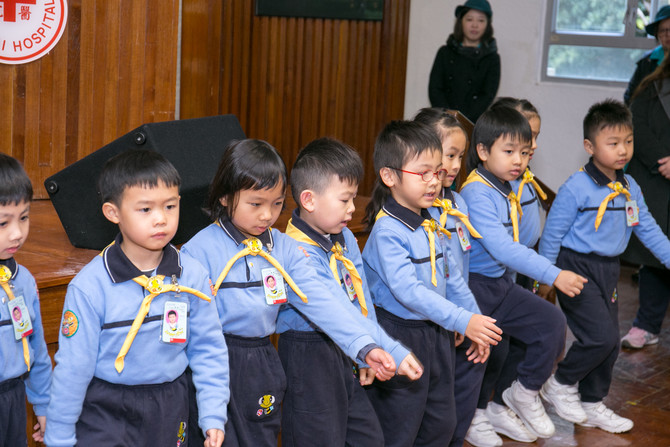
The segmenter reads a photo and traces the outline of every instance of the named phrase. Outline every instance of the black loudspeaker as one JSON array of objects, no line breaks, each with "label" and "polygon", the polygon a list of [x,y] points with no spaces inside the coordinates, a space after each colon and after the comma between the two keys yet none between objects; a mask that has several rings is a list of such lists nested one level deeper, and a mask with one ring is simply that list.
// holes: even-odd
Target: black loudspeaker
[{"label": "black loudspeaker", "polygon": [[245,139],[245,135],[234,114],[201,118],[144,124],[46,179],[44,184],[70,241],[76,247],[100,250],[112,242],[118,231],[117,227],[104,217],[101,210],[101,202],[97,190],[97,181],[103,166],[108,159],[128,149],[140,149],[151,150],[161,153],[176,167],[182,178],[179,228],[172,242],[176,244],[183,243],[208,224],[209,220],[202,210],[207,198],[209,185],[214,176],[223,152],[231,140]]}]

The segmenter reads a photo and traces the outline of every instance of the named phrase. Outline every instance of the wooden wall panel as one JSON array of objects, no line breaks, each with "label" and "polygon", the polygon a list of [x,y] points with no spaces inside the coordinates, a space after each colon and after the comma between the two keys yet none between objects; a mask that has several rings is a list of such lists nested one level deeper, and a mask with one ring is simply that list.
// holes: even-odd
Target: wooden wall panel
[{"label": "wooden wall panel", "polygon": [[68,0],[68,25],[60,41],[48,55],[31,63],[13,66],[0,64],[0,146],[0,151],[13,155],[23,163],[34,185],[36,198],[48,197],[42,185],[44,179],[143,123],[175,119],[179,0]]},{"label": "wooden wall panel", "polygon": [[332,136],[347,142],[359,151],[366,166],[366,176],[360,193],[369,193],[374,179],[372,168],[372,153],[375,136],[386,122],[403,117],[406,61],[410,0],[385,0],[383,22],[255,16],[253,0],[183,0],[182,64],[180,102],[180,118],[192,118],[222,113],[232,113],[238,116],[245,132],[249,137],[265,139],[277,147],[290,167],[300,148],[313,139],[322,136]]}]

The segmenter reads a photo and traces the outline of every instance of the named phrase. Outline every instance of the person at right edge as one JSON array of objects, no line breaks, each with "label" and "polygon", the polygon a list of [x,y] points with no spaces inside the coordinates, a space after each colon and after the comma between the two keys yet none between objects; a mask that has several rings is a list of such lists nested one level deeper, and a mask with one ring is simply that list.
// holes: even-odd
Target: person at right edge
[{"label": "person at right edge", "polygon": [[491,6],[487,0],[467,0],[464,4],[457,7],[455,11],[456,20],[453,33],[448,37],[447,43],[438,50],[429,78],[429,97],[431,106],[458,110],[474,123],[479,117],[492,103],[498,90],[501,75],[500,58],[493,34]]},{"label": "person at right edge", "polygon": [[[670,204],[670,58],[666,58],[660,66],[650,75],[645,78],[633,95],[631,107],[635,129],[634,137],[635,151],[628,167],[627,171],[639,184],[650,212],[666,235],[670,234],[669,212]],[[639,307],[630,331],[622,338],[621,343],[624,348],[638,349],[658,343],[662,324],[670,299],[670,273],[640,242],[634,234],[621,258],[631,263],[642,266],[639,273]],[[664,26],[667,30],[668,39],[670,42],[670,18]]]}]

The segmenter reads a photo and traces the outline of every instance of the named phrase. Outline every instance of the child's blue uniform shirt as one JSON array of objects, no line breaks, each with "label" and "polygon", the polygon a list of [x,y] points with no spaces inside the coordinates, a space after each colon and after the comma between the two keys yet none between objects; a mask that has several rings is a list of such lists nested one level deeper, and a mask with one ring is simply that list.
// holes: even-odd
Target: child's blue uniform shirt
[{"label": "child's blue uniform shirt", "polygon": [[425,219],[431,219],[429,212],[424,209],[421,216],[398,204],[393,198],[389,197],[382,209],[388,215],[377,219],[362,253],[365,271],[374,304],[403,319],[432,321],[450,331],[457,331],[463,334],[474,312],[459,307],[446,299],[446,275],[443,248],[436,235],[435,242],[437,287],[431,284],[430,248],[427,234],[421,225]]},{"label": "child's blue uniform shirt", "polygon": [[612,257],[620,255],[625,249],[633,231],[638,238],[666,267],[670,269],[670,242],[649,212],[639,186],[632,177],[620,171],[616,172],[617,180],[631,193],[631,199],[636,201],[639,208],[639,225],[632,227],[627,225],[625,204],[628,198],[621,193],[608,203],[599,228],[595,231],[595,221],[598,208],[602,201],[613,191],[606,185],[612,181],[594,165],[591,159],[581,171],[574,173],[559,189],[557,196],[552,205],[539,246],[541,254],[554,262],[562,246],[581,253],[593,253],[601,256]]},{"label": "child's blue uniform shirt", "polygon": [[[519,219],[519,242],[524,245],[530,248],[534,248],[540,238],[542,231],[540,212],[541,203],[534,187],[529,183],[525,183],[521,198],[521,206],[523,214]],[[510,185],[512,189],[517,195],[519,187],[522,177],[521,178],[511,181]]]},{"label": "child's blue uniform shirt", "polygon": [[[356,359],[364,348],[375,343],[371,335],[353,319],[336,317],[347,313],[346,308],[334,297],[328,287],[315,281],[318,276],[313,266],[319,263],[307,255],[293,239],[275,229],[270,229],[258,236],[264,247],[284,268],[308,299],[308,303],[304,303],[296,294],[288,295],[289,302],[320,328],[352,359]],[[262,257],[248,255],[236,261],[217,292],[216,303],[224,333],[245,337],[267,337],[275,332],[280,305],[267,305],[264,292],[262,269],[274,267]],[[189,254],[201,262],[213,278],[217,278],[230,259],[247,246],[243,241],[247,239],[232,223],[229,218],[202,230],[182,247],[182,251]]]},{"label": "child's blue uniform shirt", "polygon": [[560,271],[547,259],[539,255],[533,250],[513,240],[513,231],[510,213],[510,205],[507,196],[512,191],[509,182],[502,182],[480,165],[476,171],[482,177],[486,184],[476,181],[469,183],[460,191],[468,206],[471,223],[483,237],[479,239],[471,238],[470,272],[475,272],[491,278],[500,278],[509,269],[523,274],[546,284],[553,284]]},{"label": "child's blue uniform shirt", "polygon": [[[346,318],[351,318],[359,322],[373,337],[376,343],[393,356],[395,362],[398,367],[410,351],[401,344],[392,338],[378,325],[375,312],[365,274],[361,254],[355,237],[351,231],[345,227],[340,234],[332,234],[329,238],[320,234],[300,218],[299,210],[295,209],[292,215],[292,224],[319,245],[303,244],[298,245],[309,254],[317,276],[312,280],[317,284],[333,292],[333,296],[339,300],[349,312],[349,315],[332,316],[337,319]],[[367,317],[363,317],[358,300],[350,300],[343,281],[336,281],[330,268],[331,249],[336,241],[343,247],[345,257],[353,263],[362,280],[362,287],[367,309]],[[311,332],[320,329],[290,304],[282,306],[277,321],[277,332],[281,333],[290,330]],[[344,267],[343,263],[337,260],[337,269],[341,278]],[[299,300],[298,296],[293,296],[292,302]],[[339,306],[335,306],[333,312],[339,311]],[[288,295],[296,295],[291,289]]]},{"label": "child's blue uniform shirt", "polygon": [[[112,383],[128,385],[158,384],[173,381],[183,374],[189,364],[193,372],[193,380],[198,392],[199,423],[204,432],[212,428],[223,430],[227,418],[226,409],[229,398],[227,350],[214,304],[188,293],[165,292],[157,295],[151,303],[149,311],[125,358],[125,366],[121,373],[116,372],[114,363],[140,307],[142,300],[150,293],[131,279],[143,275],[125,255],[120,247],[121,235],[114,242],[80,271],[68,286],[65,303],[50,402],[47,412],[48,420],[45,443],[50,446],[71,446],[75,444],[75,425],[79,417],[89,383],[93,377]],[[155,275],[165,275],[167,283],[174,274],[181,286],[194,288],[211,297],[211,282],[207,273],[198,262],[187,256],[182,256],[174,246],[169,245],[164,248],[162,260],[155,271]],[[169,344],[160,341],[165,304],[169,301],[186,301],[188,309],[187,343]]]},{"label": "child's blue uniform shirt", "polygon": [[[25,304],[29,312],[34,333],[28,336],[28,343],[31,365],[31,369],[25,383],[28,401],[32,404],[36,415],[44,416],[49,402],[49,394],[51,383],[51,363],[44,337],[37,286],[33,277],[26,268],[16,263],[13,257],[6,260],[0,260],[0,264],[7,266],[12,273],[10,283],[13,287],[13,292],[15,297],[23,296]],[[11,315],[7,303],[9,298],[1,287],[0,294],[2,301],[0,308],[0,357],[4,366],[0,370],[0,382],[19,377],[28,371],[23,354],[23,342],[15,339]]]}]

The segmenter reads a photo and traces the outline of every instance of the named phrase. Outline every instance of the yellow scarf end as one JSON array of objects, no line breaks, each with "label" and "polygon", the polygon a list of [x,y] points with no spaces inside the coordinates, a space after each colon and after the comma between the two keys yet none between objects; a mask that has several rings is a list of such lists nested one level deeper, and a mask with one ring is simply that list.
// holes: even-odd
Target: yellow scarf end
[{"label": "yellow scarf end", "polygon": [[116,371],[120,374],[123,371],[124,367],[124,359],[121,357],[117,357],[117,358],[115,361],[115,367]]}]

